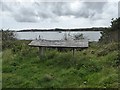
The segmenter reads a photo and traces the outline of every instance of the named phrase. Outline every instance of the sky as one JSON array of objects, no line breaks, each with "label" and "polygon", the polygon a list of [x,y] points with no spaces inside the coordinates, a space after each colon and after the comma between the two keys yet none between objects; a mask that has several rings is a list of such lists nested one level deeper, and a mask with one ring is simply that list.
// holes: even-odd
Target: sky
[{"label": "sky", "polygon": [[27,29],[41,29],[60,28],[80,28],[99,27],[106,27],[110,26],[111,19],[113,18],[117,18],[120,14],[118,16],[118,8],[120,8],[120,2],[118,6],[118,4],[119,0],[77,0],[0,0],[0,29],[12,29],[16,30]]}]

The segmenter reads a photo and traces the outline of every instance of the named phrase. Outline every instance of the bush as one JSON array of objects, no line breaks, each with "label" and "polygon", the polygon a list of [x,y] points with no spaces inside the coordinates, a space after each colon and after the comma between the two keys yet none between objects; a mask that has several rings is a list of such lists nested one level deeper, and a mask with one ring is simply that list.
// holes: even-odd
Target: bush
[{"label": "bush", "polygon": [[102,58],[102,59],[103,60],[99,61],[107,67],[117,67],[118,65],[118,60],[119,62],[118,57],[118,52],[116,51],[112,52],[111,52],[107,55],[103,57]]},{"label": "bush", "polygon": [[15,34],[11,31],[7,30],[5,31],[1,30],[0,32],[2,32],[2,48],[3,50],[9,48],[11,48],[13,45],[12,41],[15,41],[16,39],[16,38]]},{"label": "bush", "polygon": [[79,59],[76,59],[76,68],[78,69],[83,68],[87,70],[89,72],[96,72],[100,70],[101,70],[101,65],[100,67],[99,63],[97,63],[94,59],[93,61],[90,57],[86,56],[80,56]]},{"label": "bush", "polygon": [[118,75],[116,74],[111,74],[109,75],[103,79],[101,79],[99,83],[104,86],[108,88],[109,87],[114,87],[112,88],[117,87],[118,87],[118,84],[113,85],[113,83],[118,82]]},{"label": "bush", "polygon": [[106,45],[104,45],[99,49],[98,49],[96,53],[98,57],[99,56],[104,56],[111,52],[118,50],[118,43],[110,43]]}]

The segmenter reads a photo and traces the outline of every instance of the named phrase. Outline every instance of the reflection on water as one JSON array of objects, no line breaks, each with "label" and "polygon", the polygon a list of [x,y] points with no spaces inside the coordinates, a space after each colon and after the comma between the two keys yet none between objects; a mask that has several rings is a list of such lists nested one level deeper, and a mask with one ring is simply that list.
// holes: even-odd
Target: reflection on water
[{"label": "reflection on water", "polygon": [[70,36],[74,36],[76,34],[83,34],[84,37],[88,39],[90,40],[88,41],[98,41],[100,39],[101,35],[100,31],[81,31],[77,32],[79,31],[75,32],[67,32],[69,31],[63,32],[64,31],[60,32],[16,32],[16,37],[21,40],[23,39],[28,40],[33,40],[41,38],[41,39],[54,40],[59,40],[64,39],[65,34],[66,34],[68,38],[69,34]]}]

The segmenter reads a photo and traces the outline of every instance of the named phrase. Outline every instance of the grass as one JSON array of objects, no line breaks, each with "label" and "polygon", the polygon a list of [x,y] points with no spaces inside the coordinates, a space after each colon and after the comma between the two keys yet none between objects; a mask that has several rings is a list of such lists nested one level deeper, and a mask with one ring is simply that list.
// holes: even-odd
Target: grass
[{"label": "grass", "polygon": [[14,44],[13,48],[5,49],[3,52],[3,69],[2,67],[3,73],[2,72],[3,77],[2,78],[3,80],[2,85],[3,83],[3,88],[101,88],[118,88],[118,60],[118,56],[117,45],[116,43],[105,45],[102,46],[96,43],[95,44],[91,44],[89,48],[81,51],[76,51],[74,57],[72,56],[72,52],[68,50],[65,52],[58,52],[57,50],[53,49],[47,49],[45,54],[44,59],[40,59],[39,56],[38,48],[29,47],[28,45],[29,41],[15,41]]}]

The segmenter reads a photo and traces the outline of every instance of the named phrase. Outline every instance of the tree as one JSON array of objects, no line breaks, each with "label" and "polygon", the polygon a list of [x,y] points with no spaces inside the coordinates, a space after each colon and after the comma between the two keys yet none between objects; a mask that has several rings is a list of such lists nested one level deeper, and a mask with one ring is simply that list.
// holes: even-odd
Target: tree
[{"label": "tree", "polygon": [[15,33],[14,35],[13,31],[6,30],[6,31],[1,30],[0,32],[2,32],[2,49],[9,48],[12,46],[12,41],[16,40]]},{"label": "tree", "polygon": [[112,19],[111,24],[112,31],[113,30],[119,30],[120,28],[120,17],[118,18],[114,19],[116,20]]},{"label": "tree", "polygon": [[106,43],[116,42],[120,41],[120,38],[118,36],[120,33],[120,17],[118,18],[114,19],[116,20],[112,19],[110,27],[105,30],[102,32],[101,31],[102,36],[100,40],[99,41],[99,42]]}]

